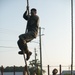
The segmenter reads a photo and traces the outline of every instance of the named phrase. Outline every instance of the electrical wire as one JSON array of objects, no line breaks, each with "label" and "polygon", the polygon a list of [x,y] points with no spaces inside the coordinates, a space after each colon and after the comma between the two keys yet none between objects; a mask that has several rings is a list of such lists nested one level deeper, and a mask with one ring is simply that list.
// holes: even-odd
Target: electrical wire
[{"label": "electrical wire", "polygon": [[17,48],[19,47],[15,47],[7,46],[0,46],[0,48]]}]

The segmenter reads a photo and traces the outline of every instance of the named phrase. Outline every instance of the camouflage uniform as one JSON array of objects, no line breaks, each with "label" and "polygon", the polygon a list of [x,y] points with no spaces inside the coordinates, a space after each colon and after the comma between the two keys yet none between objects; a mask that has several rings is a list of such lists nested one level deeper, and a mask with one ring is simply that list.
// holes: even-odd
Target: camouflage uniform
[{"label": "camouflage uniform", "polygon": [[18,45],[20,49],[20,50],[24,50],[26,54],[29,50],[28,49],[27,43],[31,41],[32,40],[37,37],[39,25],[39,17],[36,15],[31,15],[29,16],[27,15],[27,11],[26,11],[23,16],[24,19],[27,20],[27,30],[25,34],[22,34],[19,36]]}]

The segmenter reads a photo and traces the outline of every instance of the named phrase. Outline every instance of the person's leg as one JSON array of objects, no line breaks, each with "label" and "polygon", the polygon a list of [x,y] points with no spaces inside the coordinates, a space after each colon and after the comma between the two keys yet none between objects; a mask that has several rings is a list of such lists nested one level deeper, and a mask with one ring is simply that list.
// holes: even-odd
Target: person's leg
[{"label": "person's leg", "polygon": [[26,48],[27,48],[27,49],[26,49],[23,50],[28,50],[28,47],[27,44],[29,42],[34,39],[33,34],[32,32],[29,32],[25,34],[21,34],[19,37],[20,40],[21,38],[22,42],[22,43],[25,47]]},{"label": "person's leg", "polygon": [[33,34],[33,32],[27,32],[29,33],[22,34],[18,37],[23,40],[24,43],[28,43],[29,42],[35,38]]},{"label": "person's leg", "polygon": [[21,51],[19,54],[23,54],[23,49],[25,52],[25,54],[28,49],[26,42],[24,45],[23,40],[19,39],[17,43],[19,48]]},{"label": "person's leg", "polygon": [[[19,54],[23,54],[23,49],[27,55],[27,61],[29,59],[31,54],[32,54],[28,49],[27,43],[34,39],[32,32],[29,32],[25,34],[21,34],[19,37],[22,41],[23,42],[18,42],[19,47],[22,51],[19,52]],[[19,45],[19,43],[20,43],[20,44]]]},{"label": "person's leg", "polygon": [[[28,60],[30,57],[32,53],[32,52],[30,52],[27,47],[27,44],[24,44],[23,41],[20,38],[17,43],[18,43],[18,45],[21,51],[18,52],[18,54],[23,55],[23,52],[25,52],[27,56],[26,60]],[[24,51],[23,51],[24,50]]]}]

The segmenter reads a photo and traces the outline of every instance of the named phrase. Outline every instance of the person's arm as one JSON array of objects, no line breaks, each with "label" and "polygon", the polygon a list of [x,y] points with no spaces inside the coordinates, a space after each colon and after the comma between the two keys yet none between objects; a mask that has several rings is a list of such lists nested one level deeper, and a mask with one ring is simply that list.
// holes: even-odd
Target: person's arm
[{"label": "person's arm", "polygon": [[29,20],[28,19],[27,11],[25,11],[24,15],[23,13],[23,17],[25,20]]},{"label": "person's arm", "polygon": [[25,13],[23,14],[23,18],[26,20],[28,20],[30,16],[29,15],[29,6],[27,6],[26,9]]}]

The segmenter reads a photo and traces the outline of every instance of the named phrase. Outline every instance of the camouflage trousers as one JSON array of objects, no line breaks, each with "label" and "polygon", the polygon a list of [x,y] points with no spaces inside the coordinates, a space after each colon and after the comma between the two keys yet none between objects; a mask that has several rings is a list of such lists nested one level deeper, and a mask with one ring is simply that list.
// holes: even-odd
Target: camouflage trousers
[{"label": "camouflage trousers", "polygon": [[19,39],[17,43],[19,48],[19,49],[23,51],[23,50],[27,53],[28,52],[28,48],[27,43],[34,39],[33,33],[31,32],[27,32],[29,33],[21,34],[19,37]]}]

